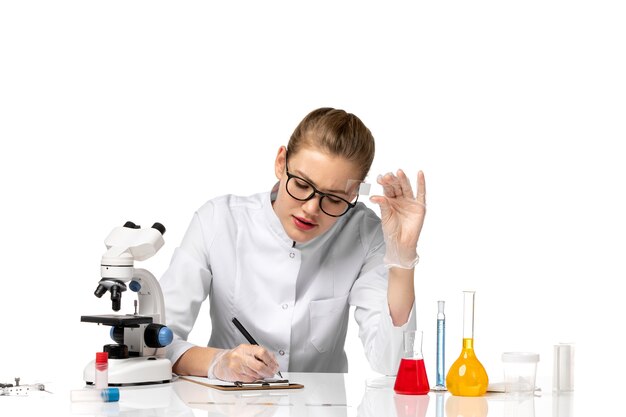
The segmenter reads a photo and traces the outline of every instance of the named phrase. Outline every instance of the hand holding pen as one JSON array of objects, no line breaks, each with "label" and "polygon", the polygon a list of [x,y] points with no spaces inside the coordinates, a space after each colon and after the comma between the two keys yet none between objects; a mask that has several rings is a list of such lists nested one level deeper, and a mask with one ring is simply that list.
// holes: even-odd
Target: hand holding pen
[{"label": "hand holding pen", "polygon": [[[254,338],[250,334],[243,326],[239,321],[237,318],[233,317],[232,322],[248,341],[251,345],[257,345],[258,347],[258,344]],[[282,375],[279,370],[277,372],[280,377],[282,379]],[[276,362],[275,359],[274,357],[274,362]]]},{"label": "hand holding pen", "polygon": [[251,343],[250,345],[242,344],[232,349],[226,349],[218,351],[213,358],[209,366],[207,374],[208,378],[214,378],[226,381],[231,381],[252,382],[259,379],[270,378],[274,376],[278,370],[279,366],[273,354],[263,347]]}]

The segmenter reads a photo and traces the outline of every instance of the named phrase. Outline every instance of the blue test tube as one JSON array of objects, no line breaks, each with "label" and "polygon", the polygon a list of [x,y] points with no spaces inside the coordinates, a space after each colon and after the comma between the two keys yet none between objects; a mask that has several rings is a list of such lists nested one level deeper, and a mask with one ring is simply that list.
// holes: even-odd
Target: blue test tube
[{"label": "blue test tube", "polygon": [[437,328],[437,339],[436,362],[436,384],[433,390],[438,391],[446,391],[445,382],[445,316],[444,311],[445,301],[438,301]]},{"label": "blue test tube", "polygon": [[73,402],[115,402],[119,401],[119,389],[114,387],[110,388],[100,389],[92,389],[72,390],[70,394],[71,400]]}]

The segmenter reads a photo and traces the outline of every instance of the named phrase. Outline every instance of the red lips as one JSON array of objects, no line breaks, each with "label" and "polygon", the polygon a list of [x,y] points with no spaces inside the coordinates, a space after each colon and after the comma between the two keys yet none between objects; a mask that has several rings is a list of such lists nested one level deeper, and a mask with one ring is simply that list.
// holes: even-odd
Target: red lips
[{"label": "red lips", "polygon": [[310,230],[316,227],[318,225],[313,222],[307,219],[295,216],[292,216],[293,221],[296,227],[301,230],[306,231]]}]

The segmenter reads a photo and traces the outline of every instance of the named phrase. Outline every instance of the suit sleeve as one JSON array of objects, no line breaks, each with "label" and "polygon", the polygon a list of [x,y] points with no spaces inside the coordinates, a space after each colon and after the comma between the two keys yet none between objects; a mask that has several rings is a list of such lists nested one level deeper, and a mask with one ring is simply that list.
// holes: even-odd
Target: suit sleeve
[{"label": "suit sleeve", "polygon": [[212,208],[204,206],[201,213],[196,212],[180,246],[175,250],[170,264],[160,281],[164,297],[166,313],[166,323],[175,335],[172,342],[166,349],[166,356],[174,363],[189,349],[195,345],[186,340],[197,318],[202,304],[209,294],[212,282],[212,275],[208,253],[211,242],[207,239],[205,226],[202,220],[210,220],[212,216]]},{"label": "suit sleeve", "polygon": [[355,306],[354,316],[359,326],[359,336],[362,342],[366,356],[373,370],[385,375],[396,375],[403,352],[403,330],[415,329],[415,310],[414,305],[406,323],[399,327],[394,326],[390,315],[387,296],[388,278],[388,272],[383,262],[385,247],[380,222],[377,217],[372,216],[365,219],[361,232],[362,242],[366,255],[360,274],[353,286],[349,298],[349,304]]}]

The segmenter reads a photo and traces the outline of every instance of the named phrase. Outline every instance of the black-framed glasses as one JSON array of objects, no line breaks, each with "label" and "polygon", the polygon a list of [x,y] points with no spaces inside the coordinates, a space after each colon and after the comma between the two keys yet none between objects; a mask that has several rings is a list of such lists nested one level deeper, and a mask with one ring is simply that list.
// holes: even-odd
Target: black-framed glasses
[{"label": "black-framed glasses", "polygon": [[291,174],[288,169],[287,158],[287,154],[285,159],[286,165],[286,173],[288,178],[286,184],[286,191],[291,197],[299,201],[307,201],[315,197],[316,193],[320,195],[319,204],[320,209],[326,214],[332,217],[341,217],[351,209],[355,207],[358,199],[358,194],[355,200],[351,202],[341,197],[332,194],[321,192],[312,184],[307,180],[298,176]]}]

